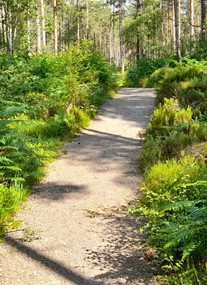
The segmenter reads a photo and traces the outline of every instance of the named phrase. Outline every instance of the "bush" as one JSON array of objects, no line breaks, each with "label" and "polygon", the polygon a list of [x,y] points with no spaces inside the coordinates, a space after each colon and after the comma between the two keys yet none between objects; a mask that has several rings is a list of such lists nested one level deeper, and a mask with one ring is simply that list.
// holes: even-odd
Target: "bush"
[{"label": "bush", "polygon": [[164,102],[164,98],[176,98],[182,106],[186,107],[189,105],[193,107],[195,114],[199,113],[200,109],[202,113],[206,107],[206,97],[207,79],[205,74],[202,72],[207,69],[207,62],[203,61],[200,62],[195,60],[188,59],[186,58],[182,63],[178,63],[175,67],[163,68],[154,72],[148,80],[148,84],[153,84],[159,88],[158,93],[156,100],[156,105],[163,104]]},{"label": "bush", "polygon": [[[133,66],[128,68],[126,73],[126,77],[125,82],[126,80],[126,86],[133,87],[141,87],[145,86],[145,80],[155,71],[160,68],[164,66],[168,63],[168,60],[166,59],[161,59],[163,58],[154,60],[145,59],[139,60],[137,66]],[[151,85],[146,85],[149,87],[151,87]]]},{"label": "bush", "polygon": [[154,110],[154,111],[147,126],[146,136],[152,137],[154,138],[158,136],[164,136],[169,135],[173,127],[190,122],[192,119],[192,112],[190,106],[186,109],[181,109],[179,105],[178,100],[172,98],[170,99],[166,99],[166,97],[164,101],[165,101],[163,106],[160,106]]},{"label": "bush", "polygon": [[[207,260],[206,244],[207,210],[207,205],[206,201],[207,195],[207,181],[206,177],[207,169],[205,163],[196,161],[194,157],[190,156],[186,156],[178,160],[169,160],[164,163],[159,162],[155,165],[145,174],[142,186],[143,195],[142,199],[138,201],[132,212],[141,214],[146,219],[146,223],[143,229],[147,235],[147,239],[150,245],[160,252],[160,257],[162,261],[162,268],[167,273],[171,273],[170,277],[164,276],[170,281],[174,281],[169,284],[189,284],[187,283],[173,283],[178,276],[183,277],[189,273],[189,277],[193,279],[195,283],[191,284],[206,284],[201,282],[202,278],[206,273],[206,268],[205,264]],[[195,282],[194,273],[199,271],[201,273]],[[176,273],[175,278],[171,277]]]},{"label": "bush", "polygon": [[165,98],[165,103],[164,104],[155,109],[149,121],[145,134],[146,143],[145,143],[141,154],[139,159],[142,169],[146,169],[152,166],[159,160],[163,161],[170,158],[176,157],[180,157],[183,150],[192,145],[199,142],[205,141],[207,138],[207,123],[196,120],[193,120],[193,115],[191,107],[181,108],[179,103],[177,99],[170,98],[170,99]]},{"label": "bush", "polygon": [[1,209],[4,216],[0,217],[0,236],[7,230],[7,226],[4,221],[10,218],[16,210],[12,205],[21,204],[22,199],[18,192],[24,193],[24,189],[38,181],[44,174],[44,166],[53,158],[57,156],[57,148],[65,140],[71,140],[80,129],[89,123],[90,116],[94,116],[97,112],[98,108],[118,87],[118,77],[115,68],[111,66],[103,56],[94,52],[91,43],[84,41],[78,45],[72,47],[66,52],[57,56],[51,55],[37,55],[30,58],[16,57],[13,60],[5,56],[0,56],[0,82],[1,86],[0,95],[1,102],[0,111],[0,191],[2,201],[11,201],[11,207],[8,205],[8,211],[4,208],[7,204],[2,202]]},{"label": "bush", "polygon": [[142,230],[146,233],[148,244],[160,253],[162,275],[158,277],[166,284],[181,285],[204,285],[207,281],[206,275],[207,271],[206,267],[207,257],[206,244],[207,236],[206,232],[207,224],[207,169],[206,165],[207,153],[207,144],[206,89],[206,75],[202,74],[206,67],[206,62],[199,62],[194,60],[184,59],[183,63],[172,62],[166,67],[154,72],[146,82],[153,84],[159,89],[156,101],[156,108],[149,121],[145,135],[146,140],[140,158],[140,163],[144,172],[142,187],[143,196],[131,211],[139,214],[141,218],[145,217],[146,223]]}]

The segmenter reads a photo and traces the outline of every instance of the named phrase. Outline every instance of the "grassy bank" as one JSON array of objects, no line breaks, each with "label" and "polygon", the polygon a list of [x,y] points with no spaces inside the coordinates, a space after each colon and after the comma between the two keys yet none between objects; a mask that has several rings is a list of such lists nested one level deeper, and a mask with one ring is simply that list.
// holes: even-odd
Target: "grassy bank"
[{"label": "grassy bank", "polygon": [[207,138],[207,77],[205,73],[207,62],[185,58],[181,64],[175,61],[169,62],[163,67],[150,74],[144,81],[146,86],[155,87],[157,91],[156,106],[147,126],[144,145],[139,162],[143,172],[142,192],[143,196],[131,211],[138,214],[140,218],[145,220],[143,230],[146,235],[147,242],[159,255],[160,284],[193,285],[203,285],[207,283],[207,251],[206,247],[207,237]]}]

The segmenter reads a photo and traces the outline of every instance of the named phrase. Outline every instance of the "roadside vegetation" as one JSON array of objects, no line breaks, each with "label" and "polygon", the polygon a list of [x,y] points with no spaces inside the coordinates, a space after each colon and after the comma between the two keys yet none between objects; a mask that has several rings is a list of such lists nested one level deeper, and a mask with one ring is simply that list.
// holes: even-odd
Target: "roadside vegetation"
[{"label": "roadside vegetation", "polygon": [[93,52],[90,43],[84,41],[81,45],[71,47],[67,52],[57,55],[36,55],[32,57],[15,57],[11,58],[4,55],[0,56],[0,82],[1,86],[0,95],[1,104],[0,109],[0,227],[0,239],[4,237],[5,232],[19,226],[19,222],[13,219],[14,214],[19,208],[29,193],[29,187],[40,180],[44,174],[45,165],[59,155],[61,144],[72,139],[80,129],[88,124],[90,119],[96,114],[101,104],[113,95],[118,86],[118,76],[115,68],[111,67],[103,56]]},{"label": "roadside vegetation", "polygon": [[[150,60],[141,61],[136,73],[136,68],[129,70],[127,80],[134,86],[156,87],[157,91],[155,109],[148,123],[144,137],[145,141],[139,161],[140,166],[143,170],[142,197],[130,211],[139,215],[140,219],[145,219],[145,224],[142,229],[146,236],[146,241],[159,255],[160,273],[159,278],[161,284],[188,285],[202,285],[207,284],[207,194],[207,77],[206,73],[207,67],[207,62],[194,59],[184,58],[181,63],[174,60],[163,61],[163,60],[152,61],[152,68],[150,73]],[[159,65],[163,65],[158,70],[154,68]],[[144,76],[136,76],[140,74]]]},{"label": "roadside vegetation", "polygon": [[58,155],[62,143],[73,138],[80,128],[88,124],[90,118],[96,114],[99,106],[117,90],[119,78],[114,67],[109,64],[106,59],[124,73],[126,69],[126,87],[152,87],[157,89],[156,105],[144,135],[145,142],[139,163],[143,171],[143,181],[142,185],[143,197],[131,211],[142,216],[147,222],[143,229],[151,246],[160,253],[161,280],[164,284],[201,285],[207,284],[207,165],[207,17],[207,5],[205,0],[179,1],[138,0],[126,1],[85,0],[77,1],[1,0],[0,11],[0,190],[0,241],[7,231],[18,226],[19,222],[13,219],[14,214],[19,208],[29,193],[29,188],[41,179],[44,174],[45,165]]}]

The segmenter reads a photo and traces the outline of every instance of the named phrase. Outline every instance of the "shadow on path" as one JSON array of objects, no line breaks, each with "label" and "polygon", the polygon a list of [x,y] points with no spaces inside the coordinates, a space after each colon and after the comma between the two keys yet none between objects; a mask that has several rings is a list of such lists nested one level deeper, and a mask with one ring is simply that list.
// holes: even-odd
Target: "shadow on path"
[{"label": "shadow on path", "polygon": [[[145,90],[141,90],[133,92],[129,89],[126,93],[125,89],[121,89],[116,97],[106,103],[102,108],[100,115],[104,115],[105,118],[120,118],[127,122],[135,123],[139,127],[145,127],[146,122],[149,118],[150,114],[151,114],[154,107],[154,103],[155,93],[149,89],[149,93]],[[100,120],[99,114],[94,120]]]},{"label": "shadow on path", "polygon": [[[109,180],[114,182],[114,187],[118,185],[119,189],[127,184],[137,189],[137,155],[144,141],[135,136],[127,138],[127,129],[133,127],[139,128],[144,127],[153,108],[153,93],[150,88],[147,95],[145,89],[130,89],[121,89],[118,96],[104,106],[102,114],[104,119],[99,115],[96,120],[106,120],[106,124],[101,128],[86,128],[74,142],[66,146],[66,150],[70,153],[64,155],[56,164],[56,168],[51,169],[51,178],[33,188],[35,197],[42,198],[45,205],[45,199],[51,201],[55,200],[60,201],[67,197],[74,199],[84,200],[91,192],[89,183],[93,184],[94,193],[99,193],[92,197],[102,199],[102,189],[112,184],[103,184]],[[83,233],[90,239],[95,242],[84,245],[84,257],[88,260],[83,264],[88,267],[87,278],[67,265],[62,262],[44,254],[40,251],[10,236],[6,236],[6,244],[30,260],[41,265],[41,267],[50,270],[52,279],[54,273],[65,280],[61,283],[81,285],[136,285],[134,284],[152,285],[151,279],[153,275],[153,264],[144,259],[142,247],[134,244],[143,239],[136,229],[138,227],[134,217],[126,215],[126,209],[115,209],[108,213],[98,214],[95,220],[87,221],[89,231]],[[100,242],[93,239],[95,235],[91,235],[90,231],[99,229],[92,228],[101,223],[100,229],[104,229]],[[70,247],[70,251],[76,254],[78,258],[82,258],[78,251],[77,237],[82,236],[75,231],[74,244]],[[53,204],[55,211],[60,205],[62,208],[60,214],[65,216],[65,211],[73,210],[67,200],[67,203],[60,203],[56,209],[57,202]],[[67,235],[61,236],[55,235],[52,240],[54,244],[58,238],[67,239]],[[63,253],[62,248],[58,251],[58,256],[62,258]],[[118,118],[117,127],[113,118]],[[79,219],[83,219],[83,213],[76,211],[81,214]],[[45,231],[52,225],[47,224]],[[71,258],[70,264],[76,264]],[[20,267],[18,274],[23,274]],[[53,226],[59,226],[60,219],[58,223]],[[95,277],[89,278],[92,273]],[[71,224],[76,221],[71,219]],[[111,125],[111,131],[107,124]],[[97,204],[96,199],[93,208]],[[28,266],[28,270],[34,269]],[[79,223],[74,225],[79,227]]]},{"label": "shadow on path", "polygon": [[81,197],[85,196],[88,194],[86,185],[77,185],[70,183],[64,183],[60,184],[60,182],[54,183],[56,182],[48,182],[44,183],[42,182],[32,187],[32,191],[31,191],[33,195],[41,199],[54,200],[63,200],[66,196],[68,197],[73,196],[73,199],[77,198],[78,200]]},{"label": "shadow on path", "polygon": [[123,280],[127,280],[127,284],[133,285],[138,284],[150,285],[155,284],[156,280],[151,280],[156,270],[156,260],[154,256],[150,256],[151,260],[144,259],[145,254],[147,251],[142,243],[144,242],[143,235],[139,233],[138,228],[140,228],[141,224],[137,225],[136,217],[131,215],[127,215],[124,208],[123,212],[113,213],[105,216],[107,228],[105,234],[106,240],[104,240],[102,245],[97,248],[92,250],[88,250],[87,260],[90,262],[91,266],[101,265],[103,272],[106,267],[108,270],[102,274],[97,275],[94,280],[107,282],[103,284],[118,285],[123,284]]},{"label": "shadow on path", "polygon": [[[137,139],[129,138],[122,136],[99,131],[88,128],[83,130],[86,132],[80,134],[80,136],[71,144],[66,146],[66,148],[69,152],[69,156],[72,160],[76,159],[78,161],[86,161],[90,162],[95,163],[102,161],[110,162],[121,158],[124,164],[129,162],[129,157],[133,157],[138,151],[138,147],[142,147],[143,140],[138,138],[139,134],[137,132]],[[70,162],[68,159],[68,155],[62,157],[62,159],[66,159]]]},{"label": "shadow on path", "polygon": [[26,245],[19,242],[13,238],[8,236],[6,238],[6,243],[28,257],[38,262],[45,267],[49,269],[57,274],[61,276],[65,279],[70,281],[77,285],[102,285],[103,283],[98,282],[89,280],[85,278],[71,269],[66,267],[60,263],[45,256],[33,249]]}]

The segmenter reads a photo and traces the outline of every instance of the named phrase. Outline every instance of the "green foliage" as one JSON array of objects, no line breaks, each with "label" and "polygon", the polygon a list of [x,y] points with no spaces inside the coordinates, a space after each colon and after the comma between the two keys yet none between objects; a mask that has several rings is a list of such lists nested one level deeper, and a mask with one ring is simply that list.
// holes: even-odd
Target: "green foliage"
[{"label": "green foliage", "polygon": [[162,160],[162,152],[160,144],[161,144],[161,140],[158,138],[156,139],[146,140],[142,149],[142,151],[139,156],[139,165],[140,167],[143,171],[149,168],[155,164],[156,164],[157,161]]},{"label": "green foliage", "polygon": [[[169,60],[163,59],[150,60],[148,59],[142,59],[138,61],[137,66],[133,66],[128,68],[127,70],[126,77],[125,81],[126,81],[125,85],[131,87],[141,87],[145,86],[145,82],[149,76],[155,72],[158,69],[166,65],[168,61]],[[152,86],[147,86],[150,87]]]},{"label": "green foliage", "polygon": [[193,107],[195,116],[199,114],[199,112],[203,113],[207,106],[206,103],[206,96],[207,78],[205,72],[207,69],[207,61],[199,61],[192,59],[185,58],[181,63],[173,62],[173,67],[165,67],[158,70],[153,73],[149,78],[147,82],[147,86],[155,86],[159,88],[158,95],[156,99],[156,104],[164,103],[164,98],[169,98],[173,97],[178,99],[180,104],[186,107],[189,105]]},{"label": "green foliage", "polygon": [[[168,193],[169,202],[175,202],[178,198],[179,200],[182,193],[178,191],[176,194],[175,188],[172,193],[168,192],[168,188],[172,188],[178,184],[194,182],[203,175],[205,174],[206,169],[203,164],[197,162],[194,157],[190,156],[185,156],[178,160],[172,159],[165,162],[159,162],[149,169],[145,175],[143,184],[142,189],[144,193],[146,193],[147,197],[151,196],[152,197],[156,194],[161,194],[166,190]],[[181,197],[185,199],[185,196]],[[161,197],[156,197],[159,199]]]},{"label": "green foliage", "polygon": [[173,127],[190,122],[192,119],[192,112],[190,106],[186,109],[181,109],[179,105],[178,100],[172,98],[170,99],[166,99],[165,97],[165,102],[163,106],[160,105],[159,107],[155,109],[152,115],[148,124],[147,129],[146,135],[148,136],[152,136],[154,138],[157,136],[162,136],[169,135],[169,134]]},{"label": "green foliage", "polygon": [[[189,274],[189,278],[193,278],[195,284],[202,284],[202,277],[206,272],[206,268],[207,254],[206,249],[207,205],[206,201],[207,195],[207,169],[205,163],[196,161],[194,157],[190,156],[186,156],[178,160],[169,160],[164,163],[159,162],[155,165],[145,174],[144,181],[142,186],[143,196],[132,211],[140,214],[146,218],[146,223],[143,229],[147,235],[147,238],[150,245],[159,250],[162,263],[162,268],[165,273],[171,273],[170,278],[166,277],[171,284],[189,284],[187,283],[174,283],[178,276],[184,280],[184,276]],[[197,272],[198,281],[195,281],[194,273]]]},{"label": "green foliage", "polygon": [[[110,66],[106,59],[101,55],[92,51],[92,46],[90,42],[84,41],[77,46],[73,46],[66,52],[57,56],[51,55],[39,55],[32,57],[15,57],[11,59],[4,56],[0,56],[0,82],[1,86],[0,95],[1,102],[0,111],[0,190],[1,200],[6,202],[2,202],[0,216],[0,235],[4,234],[7,229],[7,219],[13,221],[12,217],[20,205],[25,192],[25,188],[37,182],[44,174],[44,166],[58,154],[57,147],[60,146],[61,142],[71,140],[75,135],[83,126],[87,126],[91,117],[95,115],[99,107],[118,87],[118,77],[115,68]],[[3,208],[8,204],[7,210]]]},{"label": "green foliage", "polygon": [[203,72],[206,68],[206,62],[199,62],[195,60],[185,59],[182,64],[171,60],[169,68],[165,67],[156,71],[145,81],[147,85],[153,84],[158,88],[157,105],[149,121],[145,135],[145,143],[140,158],[140,163],[144,172],[142,187],[143,196],[131,211],[145,218],[146,223],[142,230],[147,234],[147,240],[150,245],[159,251],[162,273],[159,277],[163,284],[184,285],[204,285],[207,281],[206,275],[207,271],[206,267],[207,257],[206,246],[207,234],[207,169],[206,165],[207,153],[207,146],[206,87],[206,76]]},{"label": "green foliage", "polygon": [[20,221],[14,220],[13,216],[19,209],[27,194],[25,190],[14,186],[8,187],[4,186],[6,185],[0,184],[0,241],[1,241],[5,232],[13,228],[19,227]]},{"label": "green foliage", "polygon": [[150,167],[159,160],[163,161],[169,158],[176,157],[180,157],[183,150],[190,146],[199,142],[205,141],[207,138],[207,125],[205,121],[197,120],[193,120],[193,115],[192,108],[188,106],[187,108],[181,108],[179,103],[177,99],[170,98],[170,99],[165,98],[164,101],[165,101],[164,105],[161,105],[155,109],[149,121],[145,135],[146,142],[144,145],[143,150],[140,156],[140,164],[143,170]]},{"label": "green foliage", "polygon": [[194,50],[192,56],[194,58],[198,60],[207,60],[207,43],[206,38],[204,38],[200,37],[194,44]]}]

